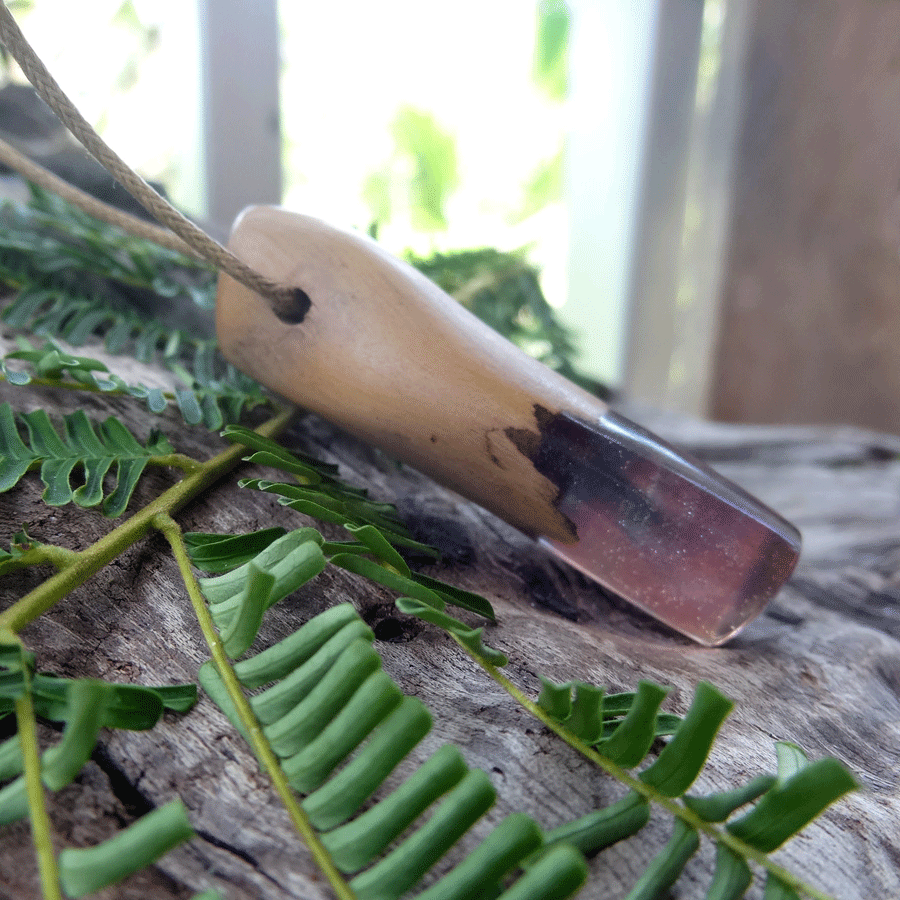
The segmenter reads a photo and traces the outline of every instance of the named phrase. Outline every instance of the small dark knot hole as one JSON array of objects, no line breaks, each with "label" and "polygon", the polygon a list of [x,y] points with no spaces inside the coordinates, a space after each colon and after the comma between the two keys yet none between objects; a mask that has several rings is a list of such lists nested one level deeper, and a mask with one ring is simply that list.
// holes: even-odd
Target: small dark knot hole
[{"label": "small dark knot hole", "polygon": [[291,290],[289,294],[274,305],[273,310],[278,319],[288,324],[299,324],[303,322],[312,305],[310,297],[303,289],[296,287]]}]

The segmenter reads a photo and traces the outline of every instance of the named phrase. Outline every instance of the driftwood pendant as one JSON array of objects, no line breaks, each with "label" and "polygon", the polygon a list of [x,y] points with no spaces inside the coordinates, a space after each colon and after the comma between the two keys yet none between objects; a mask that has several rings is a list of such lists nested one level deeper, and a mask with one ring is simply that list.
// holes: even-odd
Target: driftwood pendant
[{"label": "driftwood pendant", "polygon": [[340,231],[311,218],[272,207],[255,207],[238,217],[228,247],[247,264],[276,282],[298,288],[296,308],[274,311],[270,302],[221,274],[217,300],[217,331],[223,353],[231,363],[281,395],[416,468],[505,519],[592,578],[661,621],[705,645],[721,644],[757,615],[790,575],[799,554],[800,535],[788,522],[701,463],[689,459],[513,346],[419,273],[362,235]]}]

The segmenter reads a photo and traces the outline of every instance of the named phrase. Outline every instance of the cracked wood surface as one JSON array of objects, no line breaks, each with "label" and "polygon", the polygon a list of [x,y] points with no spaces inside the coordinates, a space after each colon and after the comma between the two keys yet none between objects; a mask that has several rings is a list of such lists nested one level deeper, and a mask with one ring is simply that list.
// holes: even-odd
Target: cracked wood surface
[{"label": "cracked wood surface", "polygon": [[[655,624],[548,557],[503,523],[413,472],[346,438],[312,416],[300,417],[284,442],[339,464],[343,477],[398,505],[414,533],[444,550],[445,560],[426,571],[490,598],[500,623],[486,632],[487,642],[510,655],[509,676],[534,694],[539,672],[559,681],[580,678],[623,691],[644,677],[674,686],[666,708],[684,712],[698,680],[709,679],[737,702],[697,788],[721,790],[774,767],[774,740],[795,740],[814,758],[831,753],[848,764],[864,785],[777,854],[779,862],[841,900],[900,896],[900,856],[895,837],[900,811],[900,460],[900,439],[852,429],[751,428],[682,421],[630,409],[624,412],[698,454],[797,523],[805,534],[805,553],[795,576],[760,619],[724,648],[703,649]],[[200,836],[128,884],[101,897],[186,898],[212,885],[234,900],[317,900],[330,896],[245,746],[206,698],[186,717],[169,715],[150,733],[103,733],[100,749],[77,782],[51,800],[59,846],[94,844],[146,810],[181,795]],[[331,604],[351,600],[374,627],[385,668],[407,693],[420,697],[435,714],[435,728],[413,756],[418,761],[443,741],[458,742],[471,765],[487,770],[500,795],[487,823],[522,809],[548,828],[617,799],[623,792],[523,712],[440,631],[396,613],[391,593],[342,570],[330,569],[269,612],[257,646],[267,646]],[[153,536],[135,547],[23,633],[45,671],[150,684],[192,680],[207,654],[165,541]],[[36,476],[28,476],[16,490],[0,497],[3,542],[24,523],[39,540],[81,549],[111,527],[97,512],[44,507]],[[230,477],[178,516],[185,530],[241,532],[279,523],[296,528],[309,520],[276,504],[274,497],[239,489]],[[621,898],[667,836],[670,821],[658,814],[642,834],[596,857],[583,898]],[[183,425],[174,413],[157,420],[131,400],[90,396],[76,400],[93,420],[114,412],[142,436],[159,423],[178,450],[205,459],[222,447],[218,437]],[[0,899],[38,896],[26,826],[20,824],[0,831]],[[67,394],[0,385],[0,397],[18,408],[67,411]],[[704,897],[712,863],[711,847],[703,847],[672,894],[685,900]],[[0,582],[0,604],[5,606],[48,574],[45,570],[13,573]],[[132,509],[172,483],[174,474],[153,471],[140,483]]]}]

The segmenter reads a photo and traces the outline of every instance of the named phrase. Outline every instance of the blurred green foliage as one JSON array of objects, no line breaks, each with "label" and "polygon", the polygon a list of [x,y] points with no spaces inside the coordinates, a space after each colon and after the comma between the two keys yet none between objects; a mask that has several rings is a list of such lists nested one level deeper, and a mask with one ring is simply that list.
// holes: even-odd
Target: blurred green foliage
[{"label": "blurred green foliage", "polygon": [[564,152],[562,146],[559,150],[554,156],[541,162],[534,170],[523,188],[523,198],[521,206],[509,219],[512,224],[523,222],[563,196],[563,178]]},{"label": "blurred green foliage", "polygon": [[368,177],[363,189],[363,198],[369,207],[374,228],[384,225],[392,218],[399,203],[394,202],[404,193],[412,224],[417,231],[432,232],[447,228],[446,202],[459,183],[458,164],[455,137],[443,129],[431,113],[407,105],[400,108],[391,125],[391,133],[395,147],[393,157],[380,169]]},{"label": "blurred green foliage", "polygon": [[568,4],[565,0],[539,0],[537,7],[537,21],[533,69],[533,80],[554,100],[561,101],[565,98],[568,87],[567,69],[570,20],[570,12]]}]

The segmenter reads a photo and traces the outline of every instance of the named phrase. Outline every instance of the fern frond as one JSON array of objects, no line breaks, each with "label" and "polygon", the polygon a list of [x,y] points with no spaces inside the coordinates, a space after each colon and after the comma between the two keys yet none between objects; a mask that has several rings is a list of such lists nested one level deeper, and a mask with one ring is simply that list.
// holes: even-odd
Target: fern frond
[{"label": "fern frond", "polygon": [[218,342],[214,339],[191,339],[184,348],[191,351],[191,367],[178,362],[178,355],[167,346],[162,362],[183,381],[186,387],[176,393],[179,406],[186,421],[190,424],[202,423],[210,430],[217,430],[227,423],[233,424],[238,422],[243,411],[272,402],[259,384],[224,361],[218,351]]},{"label": "fern frond", "polygon": [[763,793],[754,807],[739,819],[727,824],[728,831],[740,840],[765,853],[772,852],[796,834],[833,802],[858,785],[842,764],[830,757],[811,762],[807,761],[799,770],[784,774],[780,772],[774,784]]},{"label": "fern frond", "polygon": [[400,597],[394,603],[400,611],[441,627],[456,638],[460,644],[468,649],[472,655],[494,666],[502,667],[506,665],[508,660],[505,654],[487,646],[482,642],[483,628],[472,629],[463,623],[417,598],[407,597]]},{"label": "fern frond", "polygon": [[800,895],[793,887],[785,883],[770,873],[767,877],[764,891],[763,900],[800,900]]},{"label": "fern frond", "polygon": [[[648,822],[650,805],[658,804],[675,818],[672,838],[626,899],[657,897],[675,882],[704,834],[720,847],[708,898],[741,897],[748,859],[767,869],[767,890],[775,897],[799,887],[811,895],[822,896],[768,859],[767,855],[803,829],[835,801],[858,785],[844,765],[829,757],[810,764],[800,747],[777,743],[778,776],[759,776],[740,788],[701,797],[685,795],[703,768],[719,729],[734,704],[711,685],[700,682],[688,713],[682,718],[657,712],[668,689],[643,681],[635,693],[610,695],[606,710],[603,690],[581,682],[557,685],[544,678],[538,703],[533,703],[498,672],[490,650],[486,654],[478,633],[473,641],[461,622],[405,597],[396,602],[399,610],[420,616],[447,631],[521,704],[552,726],[561,737],[631,789],[622,801],[549,831],[546,846],[559,839],[571,842],[587,856],[636,833]],[[627,772],[646,760],[657,736],[673,735],[654,761],[632,778]],[[731,814],[756,800],[750,812],[732,821]],[[714,826],[725,821],[725,829]]]},{"label": "fern frond", "polygon": [[[484,771],[468,769],[457,749],[448,745],[438,750],[401,785],[364,812],[358,811],[430,730],[431,716],[419,700],[405,696],[384,671],[372,645],[373,634],[348,603],[317,616],[284,641],[233,666],[244,688],[257,687],[267,678],[271,686],[249,700],[292,788],[304,796],[301,805],[338,869],[352,878],[348,887],[359,900],[390,900],[413,889],[431,869],[493,805],[497,795]],[[418,895],[422,898],[514,897],[569,897],[587,877],[583,858],[569,848],[555,850],[551,863],[534,866],[515,886],[503,892],[502,881],[544,844],[541,828],[527,816],[515,814],[502,821],[478,848],[435,884]],[[231,720],[236,718],[216,669],[208,662],[201,669],[200,682]],[[427,821],[408,831],[429,808],[434,809]],[[400,835],[405,835],[400,844],[388,850]]]},{"label": "fern frond", "polygon": [[625,900],[655,900],[663,895],[678,879],[688,861],[699,848],[700,840],[698,833],[681,819],[675,819],[672,836],[667,844],[651,862],[627,896]]},{"label": "fern frond", "polygon": [[[175,399],[187,422],[216,430],[226,422],[238,422],[243,409],[270,402],[260,386],[220,358],[214,337],[198,336],[195,324],[173,324],[172,317],[150,316],[141,307],[149,296],[155,306],[162,297],[188,308],[194,304],[211,309],[215,286],[215,273],[209,268],[93,219],[55,197],[36,189],[27,208],[5,203],[0,208],[0,281],[18,289],[18,293],[6,306],[1,316],[11,326],[38,335],[62,339],[75,346],[100,337],[111,354],[127,352],[143,363],[157,360],[180,378],[185,386]],[[158,391],[124,384],[109,376],[95,379],[103,390],[120,390],[148,400],[150,411],[159,412],[166,405]],[[26,377],[20,369],[3,367],[10,383],[22,383]],[[77,385],[80,373],[69,369]],[[82,383],[87,386],[94,384],[88,376]],[[136,305],[126,298],[133,295]]]},{"label": "fern frond", "polygon": [[[0,361],[0,368],[6,381],[11,385],[20,386],[31,384],[121,394],[145,400],[149,410],[154,413],[161,413],[169,403],[160,388],[151,388],[141,384],[129,385],[120,377],[111,372],[103,362],[90,357],[72,355],[52,339],[45,341],[42,347],[36,348],[26,339],[20,336],[16,339],[20,349],[6,354]],[[16,368],[10,367],[10,362],[16,363]],[[29,368],[20,368],[24,362]]]},{"label": "fern frond", "polygon": [[[196,700],[196,686],[180,685],[170,688],[146,688],[130,685],[119,685],[91,679],[70,680],[30,673],[26,668],[0,670],[0,715],[13,711],[15,702],[27,693],[35,715],[66,724],[61,741],[43,753],[41,765],[41,778],[48,789],[57,791],[72,782],[91,756],[100,728],[107,727],[134,730],[147,730],[156,724],[165,708],[187,711]],[[22,776],[24,760],[18,735],[0,745],[0,780],[14,779],[0,790],[0,823],[5,824],[25,817],[28,813],[25,781]]]},{"label": "fern frond", "polygon": [[349,526],[347,530],[363,540],[349,543],[326,542],[316,529],[303,528],[287,533],[282,529],[267,529],[244,536],[233,537],[191,532],[184,536],[187,551],[194,565],[223,573],[214,577],[200,578],[198,583],[210,606],[210,612],[230,656],[235,659],[248,649],[258,631],[265,610],[297,589],[323,570],[326,561],[404,594],[415,594],[396,601],[402,612],[419,617],[453,631],[461,641],[495,665],[505,665],[505,657],[481,643],[482,629],[473,629],[442,612],[447,602],[462,607],[494,620],[493,610],[484,598],[411,572],[406,562],[379,531],[370,525]]},{"label": "fern frond", "polygon": [[[658,803],[676,817],[673,836],[629,894],[627,900],[655,897],[673,884],[699,845],[701,832],[717,842],[717,861],[707,898],[741,897],[751,881],[748,859],[765,866],[774,890],[794,889],[800,882],[770,862],[766,856],[804,828],[836,800],[857,786],[853,776],[836,759],[825,759],[810,763],[798,746],[777,743],[778,776],[759,776],[738,789],[702,796],[685,795],[704,765],[719,730],[733,704],[711,685],[700,682],[690,709],[656,759],[633,778],[621,778],[633,788],[620,804],[590,814],[549,833],[572,842],[589,855],[640,830],[648,804]],[[644,682],[640,687],[629,711],[610,734],[598,741],[582,730],[579,742],[594,746],[595,754],[618,768],[633,769],[646,759],[657,731],[657,711],[666,689]],[[555,685],[545,679],[538,705],[573,739],[584,717],[573,716],[572,685]],[[733,813],[753,802],[751,811],[731,821]],[[586,701],[602,710],[602,694]],[[724,830],[713,826],[725,822]]]},{"label": "fern frond", "polygon": [[356,540],[348,542],[325,542],[322,550],[331,563],[354,573],[361,575],[440,611],[448,604],[474,612],[496,622],[494,610],[484,597],[410,570],[402,552],[434,557],[439,555],[435,549],[412,539],[395,508],[390,504],[372,502],[365,491],[345,485],[335,477],[335,469],[307,456],[292,454],[276,443],[239,426],[228,426],[222,436],[255,451],[244,460],[288,472],[296,479],[296,483],[275,482],[259,479],[243,479],[240,486],[276,494],[282,504],[324,522],[342,525]]},{"label": "fern frond", "polygon": [[393,505],[372,501],[365,490],[346,485],[336,477],[336,467],[325,464],[311,457],[287,451],[274,441],[264,438],[241,426],[231,425],[223,429],[222,436],[230,442],[242,445],[253,451],[245,460],[286,472],[294,477],[295,483],[272,482],[258,479],[246,479],[240,485],[276,494],[282,504],[332,524],[361,526],[374,525],[388,540],[391,544],[434,554],[433,550],[413,540]]},{"label": "fern frond", "polygon": [[30,384],[121,394],[143,400],[151,413],[158,414],[165,411],[171,399],[175,401],[186,423],[191,425],[202,424],[210,430],[218,430],[227,421],[236,421],[244,411],[268,401],[257,384],[246,378],[212,379],[204,383],[175,362],[169,366],[189,387],[167,392],[158,387],[150,387],[141,383],[131,384],[109,370],[106,364],[92,357],[73,355],[50,338],[38,349],[21,336],[16,339],[20,349],[6,354],[0,361],[0,370],[8,383],[17,387]]},{"label": "fern frond", "polygon": [[133,288],[139,288],[164,297],[185,297],[208,309],[213,305],[214,271],[207,265],[129,234],[117,227],[95,219],[53,194],[32,185],[28,205],[6,202],[0,206],[0,251],[10,267],[27,268],[28,274],[63,275],[68,284],[92,285],[105,280]]},{"label": "fern frond", "polygon": [[[407,563],[382,533],[370,525],[358,526],[347,524],[346,529],[363,540],[348,542],[325,541],[315,529],[300,529],[292,533],[295,537],[283,542],[288,535],[283,528],[266,529],[244,535],[232,536],[204,533],[186,533],[184,538],[192,563],[199,568],[211,572],[230,572],[243,566],[243,572],[215,584],[245,585],[246,564],[252,563],[265,570],[269,565],[268,551],[276,543],[282,548],[299,539],[312,541],[319,545],[324,560],[401,593],[415,596],[407,598],[411,604],[415,600],[439,612],[448,604],[474,612],[494,622],[495,615],[488,601],[479,595],[411,571]],[[213,610],[231,614],[238,604],[235,594],[229,596],[230,605]],[[218,627],[225,627],[225,622],[213,615]],[[408,614],[419,615],[418,610],[410,606]],[[211,584],[212,579],[201,579],[201,585]],[[459,621],[459,629],[470,630]]]},{"label": "fern frond", "polygon": [[[392,549],[395,560],[379,546],[374,546],[371,540],[350,545],[329,543],[323,548],[332,564],[368,578],[408,597],[436,611],[442,611],[447,604],[468,610],[495,622],[495,614],[489,602],[482,596],[454,587],[434,578],[411,572],[405,561]],[[361,530],[351,525],[344,526],[353,533],[359,534]],[[387,543],[383,535],[379,535],[382,542]]]},{"label": "fern frond", "polygon": [[650,818],[651,808],[646,798],[631,790],[622,800],[611,805],[559,826],[546,832],[546,843],[548,847],[561,842],[569,843],[577,848],[586,856],[591,856],[608,847],[635,834],[647,824]]},{"label": "fern frond", "polygon": [[[61,506],[73,502],[81,507],[101,506],[104,515],[115,517],[122,514],[147,464],[173,454],[173,449],[164,436],[154,431],[143,446],[116,418],[111,417],[94,427],[82,410],[64,416],[62,433],[54,427],[45,411],[39,410],[16,416],[7,402],[0,406],[0,492],[12,489],[30,469],[38,467],[45,488],[42,497],[49,506]],[[114,465],[116,472],[114,490],[107,491],[104,481]],[[76,467],[83,469],[83,483],[73,489],[72,476]],[[25,427],[28,436],[23,440],[18,427],[20,421]]]},{"label": "fern frond", "polygon": [[[50,842],[28,786],[29,768],[36,772],[46,788],[55,792],[72,783],[92,755],[101,728],[108,727],[143,730],[157,723],[165,706],[186,711],[196,700],[196,687],[190,684],[157,689],[115,684],[93,679],[68,680],[35,673],[35,658],[16,644],[0,645],[0,715],[16,708],[20,732],[0,745],[0,781],[8,782],[0,790],[0,825],[32,815],[37,842],[45,844],[51,855],[52,880],[57,879]],[[101,846],[85,850],[63,850],[59,860],[59,881],[68,897],[80,897],[113,883],[156,860],[160,855],[193,835],[180,800],[148,815]],[[36,715],[66,723],[60,741],[43,752],[38,762],[34,720]],[[45,896],[56,894],[44,875]],[[28,711],[23,721],[22,706]]]},{"label": "fern frond", "polygon": [[[375,638],[368,626],[361,622],[354,608],[349,604],[341,604],[322,613],[303,627],[277,644],[247,659],[236,662],[234,667],[237,677],[247,687],[257,688],[268,682],[282,681],[290,673],[314,657],[319,663],[312,668],[321,675],[334,661],[338,652],[343,650],[349,642],[358,637],[367,636],[370,641]],[[302,693],[312,686],[311,681]]]},{"label": "fern frond", "polygon": [[110,353],[119,354],[128,350],[134,358],[146,363],[158,358],[169,364],[180,357],[197,340],[184,331],[141,316],[111,299],[96,295],[82,295],[74,292],[70,286],[56,284],[55,280],[41,279],[30,283],[26,277],[20,285],[20,290],[4,308],[2,316],[7,325],[36,335],[61,339],[76,347],[98,337]]},{"label": "fern frond", "polygon": [[17,342],[19,349],[6,354],[0,363],[4,376],[9,383],[16,385],[30,384],[34,378],[26,369],[13,369],[9,367],[9,361],[25,362],[29,365],[38,379],[62,382],[67,377],[77,385],[97,386],[107,377],[108,367],[100,361],[89,357],[74,356],[66,351],[58,344],[52,340],[47,340],[41,348],[35,348],[26,338],[18,337]]}]

